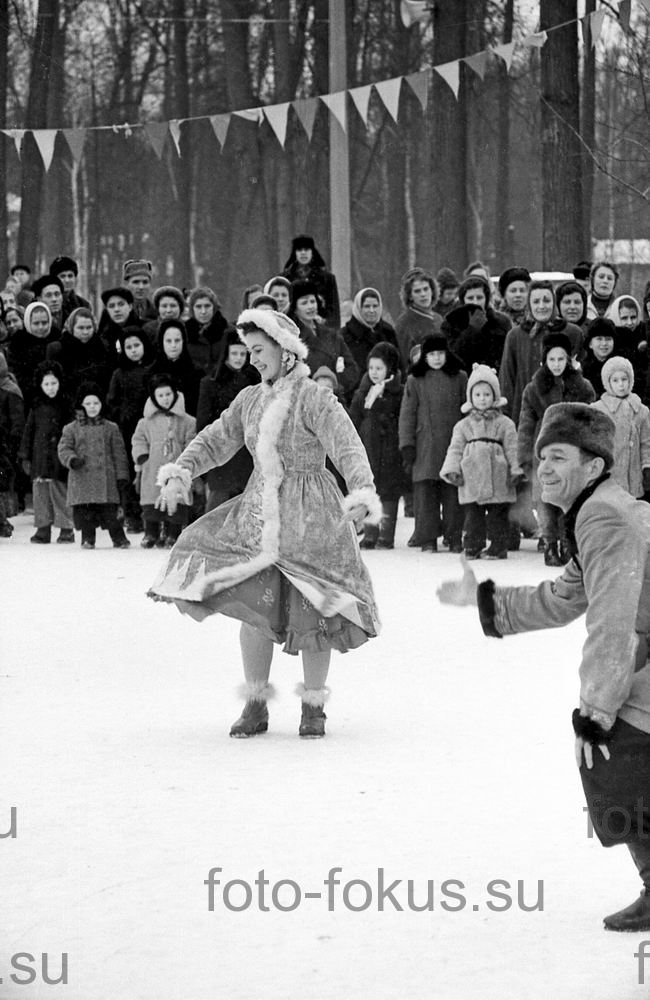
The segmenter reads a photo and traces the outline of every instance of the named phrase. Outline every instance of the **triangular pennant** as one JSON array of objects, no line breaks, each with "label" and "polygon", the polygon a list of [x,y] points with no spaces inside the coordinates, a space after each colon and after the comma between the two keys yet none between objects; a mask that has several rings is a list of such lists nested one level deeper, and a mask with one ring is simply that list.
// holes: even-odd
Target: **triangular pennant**
[{"label": "triangular pennant", "polygon": [[428,83],[429,75],[428,71],[421,71],[409,75],[404,78],[413,91],[421,104],[423,110],[426,110],[428,101]]},{"label": "triangular pennant", "polygon": [[602,8],[589,15],[591,39],[591,45],[595,46],[599,39],[602,30],[603,24],[606,14],[606,8]]},{"label": "triangular pennant", "polygon": [[498,44],[493,47],[493,52],[505,62],[507,71],[509,71],[512,63],[515,43],[511,41],[512,42]]},{"label": "triangular pennant", "polygon": [[82,157],[84,147],[86,138],[86,129],[63,129],[62,131],[67,143],[75,163],[79,163]]},{"label": "triangular pennant", "polygon": [[534,48],[541,48],[545,43],[547,39],[547,35],[546,31],[543,31],[534,33],[523,38],[522,43],[527,46]]},{"label": "triangular pennant", "polygon": [[310,142],[312,137],[314,124],[318,108],[318,102],[317,98],[296,100],[292,102],[292,106]]},{"label": "triangular pennant", "polygon": [[463,60],[483,81],[486,68],[487,59],[488,55],[487,51],[480,51],[480,52],[464,57]]},{"label": "triangular pennant", "polygon": [[42,129],[40,130],[32,130],[32,134],[35,140],[42,158],[44,167],[47,174],[53,159],[56,136],[58,130],[54,129]]},{"label": "triangular pennant", "polygon": [[258,108],[242,109],[232,112],[236,115],[246,120],[260,124],[263,119],[262,109],[259,106]]},{"label": "triangular pennant", "polygon": [[284,150],[286,137],[288,118],[288,112],[290,104],[288,102],[264,107],[264,114]]},{"label": "triangular pennant", "polygon": [[455,60],[432,68],[438,73],[451,89],[456,99],[458,99],[458,95],[460,80],[459,72],[460,68],[459,60]]},{"label": "triangular pennant", "polygon": [[368,108],[372,85],[364,86],[350,89],[349,93],[365,125],[368,123]]},{"label": "triangular pennant", "polygon": [[387,110],[396,123],[398,122],[398,115],[400,95],[401,91],[402,77],[397,77],[375,84],[375,89],[379,94]]},{"label": "triangular pennant", "polygon": [[180,127],[183,120],[174,119],[169,121],[169,130],[173,140],[178,156],[181,157],[180,142]]},{"label": "triangular pennant", "polygon": [[630,27],[631,5],[631,0],[621,0],[618,10],[618,15],[620,24],[624,31],[628,31]]},{"label": "triangular pennant", "polygon": [[324,102],[341,126],[344,131],[346,130],[346,91],[339,91],[334,93],[326,95],[321,95],[320,99]]},{"label": "triangular pennant", "polygon": [[19,159],[21,156],[21,151],[24,135],[26,130],[20,129],[2,129],[1,131],[14,141],[15,146]]},{"label": "triangular pennant", "polygon": [[166,138],[169,130],[169,126],[167,122],[152,122],[144,125],[144,128],[150,143],[158,159],[162,158]]},{"label": "triangular pennant", "polygon": [[221,149],[223,149],[226,140],[231,118],[231,114],[219,114],[210,117],[210,123]]}]

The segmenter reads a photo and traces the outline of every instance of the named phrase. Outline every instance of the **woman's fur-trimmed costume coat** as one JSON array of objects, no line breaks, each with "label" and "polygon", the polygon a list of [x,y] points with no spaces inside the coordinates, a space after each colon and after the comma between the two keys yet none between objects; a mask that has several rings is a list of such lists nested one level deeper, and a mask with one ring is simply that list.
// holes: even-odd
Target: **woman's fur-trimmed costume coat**
[{"label": "woman's fur-trimmed costume coat", "polygon": [[[168,564],[149,592],[151,597],[176,603],[180,610],[199,620],[221,609],[210,606],[210,598],[222,593],[231,594],[235,587],[273,565],[326,618],[339,614],[372,636],[378,633],[379,623],[371,582],[361,558],[354,528],[342,515],[360,502],[366,504],[376,524],[382,513],[365,450],[346,412],[329,390],[310,380],[308,366],[299,362],[294,369],[271,385],[264,383],[243,389],[220,418],[200,432],[172,467],[161,468],[160,482],[175,474],[188,490],[192,479],[229,460],[245,444],[254,459],[254,469],[243,493],[212,510],[185,530],[172,551]],[[328,454],[343,475],[350,491],[344,500],[324,462]]]}]

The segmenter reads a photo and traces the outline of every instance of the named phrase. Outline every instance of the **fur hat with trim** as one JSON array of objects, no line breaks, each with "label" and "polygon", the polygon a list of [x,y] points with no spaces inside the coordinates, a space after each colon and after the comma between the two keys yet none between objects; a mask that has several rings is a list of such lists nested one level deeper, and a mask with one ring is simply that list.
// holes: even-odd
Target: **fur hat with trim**
[{"label": "fur hat with trim", "polygon": [[542,358],[545,362],[549,352],[554,349],[563,349],[567,355],[567,359],[572,357],[572,348],[571,343],[567,335],[561,332],[550,332],[543,337],[542,344]]},{"label": "fur hat with trim", "polygon": [[585,403],[557,403],[548,407],[544,414],[540,431],[535,446],[537,458],[545,447],[554,444],[571,444],[592,455],[603,458],[606,471],[612,467],[614,460],[614,447],[615,425],[607,414]]},{"label": "fur hat with trim", "polygon": [[122,269],[122,280],[127,281],[132,278],[138,276],[143,276],[151,278],[153,273],[153,266],[151,260],[141,259],[131,259],[124,262]]},{"label": "fur hat with trim", "polygon": [[634,384],[634,370],[631,362],[627,359],[620,356],[612,356],[606,361],[601,370],[601,380],[605,390],[613,394],[610,382],[611,378],[615,372],[622,372],[628,376],[629,382],[629,390],[632,391]]},{"label": "fur hat with trim", "polygon": [[289,317],[284,314],[267,309],[258,309],[252,308],[242,311],[237,320],[237,327],[242,341],[246,344],[246,336],[256,330],[260,331],[276,342],[279,346],[293,354],[302,362],[308,357],[308,348],[300,338],[299,329]]},{"label": "fur hat with trim", "polygon": [[613,322],[609,319],[605,317],[597,317],[591,323],[587,329],[584,340],[585,348],[589,345],[592,339],[596,337],[604,337],[616,340],[616,328]]},{"label": "fur hat with trim", "polygon": [[524,267],[510,267],[503,271],[499,278],[498,285],[500,295],[504,298],[507,287],[514,282],[520,281],[529,284],[531,281],[531,276],[529,270]]},{"label": "fur hat with trim", "polygon": [[367,363],[374,358],[381,360],[386,366],[388,375],[393,375],[400,369],[400,356],[396,347],[388,341],[380,341],[372,348],[367,356]]},{"label": "fur hat with trim", "polygon": [[472,392],[474,387],[480,383],[484,383],[488,385],[492,391],[494,399],[493,407],[502,407],[506,405],[507,399],[501,395],[501,391],[497,374],[495,370],[486,365],[475,364],[469,377],[467,385],[467,397],[466,402],[462,404],[460,408],[462,413],[469,413],[474,407],[472,400]]},{"label": "fur hat with trim", "polygon": [[46,287],[55,286],[63,293],[63,286],[58,276],[49,274],[47,274],[39,277],[32,283],[31,290],[36,298],[39,298]]},{"label": "fur hat with trim", "polygon": [[50,265],[49,271],[50,275],[57,276],[63,272],[72,271],[76,277],[78,274],[78,263],[72,258],[66,255],[62,255],[55,258]]},{"label": "fur hat with trim", "polygon": [[156,311],[162,298],[166,297],[174,299],[182,312],[185,306],[185,301],[181,290],[175,286],[165,285],[156,289],[153,295],[153,304]]}]

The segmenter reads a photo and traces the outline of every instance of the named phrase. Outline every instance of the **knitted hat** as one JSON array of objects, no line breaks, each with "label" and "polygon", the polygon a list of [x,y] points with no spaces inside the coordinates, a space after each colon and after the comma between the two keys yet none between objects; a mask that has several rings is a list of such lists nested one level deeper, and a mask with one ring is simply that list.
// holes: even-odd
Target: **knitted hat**
[{"label": "knitted hat", "polygon": [[162,286],[157,288],[153,295],[153,304],[155,309],[157,310],[161,299],[165,297],[173,298],[178,304],[181,311],[185,308],[185,302],[181,290],[174,286]]},{"label": "knitted hat", "polygon": [[388,341],[381,341],[372,348],[367,357],[367,363],[373,358],[381,359],[386,366],[389,375],[395,374],[399,370],[400,364],[400,356],[396,347]]},{"label": "knitted hat", "polygon": [[592,265],[592,262],[588,260],[579,261],[572,270],[573,275],[576,280],[585,280],[589,279]]},{"label": "knitted hat", "polygon": [[241,339],[246,344],[246,336],[256,330],[263,332],[282,347],[295,355],[300,360],[304,361],[308,354],[308,349],[301,339],[298,328],[294,322],[284,314],[270,310],[255,308],[242,311],[237,320],[237,325]]},{"label": "knitted hat", "polygon": [[571,343],[567,335],[561,332],[551,332],[544,336],[542,342],[542,357],[544,362],[549,352],[553,349],[558,348],[564,350],[569,359],[572,354],[572,348]]},{"label": "knitted hat", "polygon": [[505,292],[509,285],[515,282],[520,281],[528,284],[531,280],[531,275],[526,267],[515,267],[506,268],[499,277],[498,285],[501,296],[505,296]]},{"label": "knitted hat", "polygon": [[63,286],[59,278],[54,275],[47,274],[39,277],[33,283],[31,289],[35,297],[38,298],[46,287],[56,285],[62,293],[63,291]]},{"label": "knitted hat", "polygon": [[616,329],[612,321],[603,317],[597,317],[592,321],[587,330],[584,341],[585,346],[588,346],[591,341],[594,337],[607,337],[612,339],[616,339]]},{"label": "knitted hat", "polygon": [[123,286],[119,286],[102,291],[100,296],[102,303],[106,306],[111,297],[119,297],[123,299],[132,306],[134,300],[132,292],[128,287]]},{"label": "knitted hat", "polygon": [[72,271],[76,277],[78,274],[78,264],[74,259],[68,256],[63,255],[55,258],[50,265],[49,271],[50,275],[58,276],[62,272]]},{"label": "knitted hat", "polygon": [[610,379],[615,372],[621,371],[628,376],[630,393],[634,385],[634,371],[631,362],[627,359],[620,356],[612,356],[606,361],[601,370],[601,379],[604,389],[611,393]]},{"label": "knitted hat", "polygon": [[480,383],[486,383],[491,389],[493,394],[495,407],[501,407],[505,406],[507,402],[506,398],[501,395],[501,391],[497,374],[495,370],[486,365],[475,364],[469,377],[467,385],[467,393],[466,402],[462,404],[460,408],[462,413],[468,413],[473,409],[472,396],[472,391],[475,386]]},{"label": "knitted hat", "polygon": [[614,459],[614,445],[615,425],[607,414],[585,403],[557,403],[548,407],[544,414],[540,431],[535,447],[538,459],[543,448],[549,445],[561,443],[574,445],[591,454],[604,459],[606,471],[612,467]]},{"label": "knitted hat", "polygon": [[458,278],[453,270],[447,267],[441,267],[437,274],[436,279],[437,283],[441,292],[446,289],[458,287],[460,283]]},{"label": "knitted hat", "polygon": [[153,266],[151,261],[144,259],[132,259],[124,262],[122,269],[122,280],[126,282],[130,279],[137,276],[143,276],[151,278],[153,273]]},{"label": "knitted hat", "polygon": [[339,383],[336,375],[327,365],[323,365],[316,370],[312,377],[314,381],[315,381],[321,378],[326,378],[331,382],[333,391],[337,391],[339,388]]}]

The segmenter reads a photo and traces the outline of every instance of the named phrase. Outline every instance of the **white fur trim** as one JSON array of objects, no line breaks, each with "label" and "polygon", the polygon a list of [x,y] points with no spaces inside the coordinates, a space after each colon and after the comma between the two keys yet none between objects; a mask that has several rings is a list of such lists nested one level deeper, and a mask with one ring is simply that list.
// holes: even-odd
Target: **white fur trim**
[{"label": "white fur trim", "polygon": [[262,681],[254,681],[252,682],[245,682],[239,686],[238,691],[239,695],[248,701],[257,701],[265,703],[270,700],[275,696],[275,690],[272,684]]},{"label": "white fur trim", "polygon": [[192,479],[189,470],[175,463],[168,463],[163,465],[159,468],[156,480],[156,485],[164,487],[170,479],[180,479],[184,488],[189,492],[192,484]]},{"label": "white fur trim", "polygon": [[323,706],[330,696],[330,689],[326,687],[319,689],[307,689],[302,681],[296,687],[296,694],[300,697],[302,702],[313,707],[319,707]]},{"label": "white fur trim", "polygon": [[379,525],[384,515],[381,502],[374,488],[370,487],[362,487],[353,490],[344,498],[343,503],[344,512],[347,513],[357,505],[365,505],[368,513],[363,521],[375,525]]},{"label": "white fur trim", "polygon": [[245,342],[246,334],[239,328],[246,324],[251,324],[262,331],[283,348],[289,351],[299,359],[304,361],[308,355],[308,348],[300,338],[299,329],[291,319],[283,314],[267,309],[247,309],[240,314],[237,320],[237,325],[240,338]]},{"label": "white fur trim", "polygon": [[228,566],[207,575],[203,581],[202,594],[206,598],[210,593],[225,589],[241,582],[275,563],[279,555],[280,526],[279,507],[279,489],[284,476],[284,467],[278,451],[277,442],[283,426],[290,412],[293,382],[282,379],[267,391],[274,396],[261,418],[255,452],[263,482],[262,491],[262,516],[261,549],[258,555],[247,561]]}]

